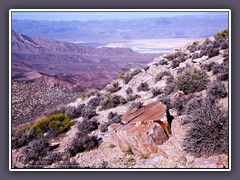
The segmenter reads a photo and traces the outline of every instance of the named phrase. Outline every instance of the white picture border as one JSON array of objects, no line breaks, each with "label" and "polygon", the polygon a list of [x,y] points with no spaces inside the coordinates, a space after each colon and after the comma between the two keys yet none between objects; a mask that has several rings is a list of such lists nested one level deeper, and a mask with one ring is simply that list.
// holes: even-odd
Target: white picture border
[{"label": "white picture border", "polygon": [[[10,9],[9,12],[9,171],[231,171],[231,10],[229,9]],[[228,160],[229,160],[227,169],[203,168],[199,169],[195,168],[177,169],[179,168],[173,169],[168,168],[160,169],[162,168],[157,169],[153,169],[149,168],[145,169],[133,169],[129,168],[123,169],[94,169],[54,169],[56,168],[48,169],[24,169],[26,168],[18,169],[12,167],[12,157],[11,134],[12,130],[11,119],[12,103],[11,98],[12,98],[11,94],[12,90],[11,88],[12,82],[12,75],[11,68],[12,64],[11,57],[11,53],[12,51],[11,46],[12,38],[11,40],[12,20],[12,12],[37,12],[35,11],[44,12],[86,12],[90,11],[101,12],[154,12],[228,12],[228,18],[229,40],[229,75],[228,90],[229,94],[228,98],[229,122],[229,145]]]}]

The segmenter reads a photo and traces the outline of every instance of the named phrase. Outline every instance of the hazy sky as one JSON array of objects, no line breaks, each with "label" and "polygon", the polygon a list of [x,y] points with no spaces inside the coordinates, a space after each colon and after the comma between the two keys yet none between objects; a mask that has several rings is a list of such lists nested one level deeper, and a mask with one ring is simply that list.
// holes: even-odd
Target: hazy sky
[{"label": "hazy sky", "polygon": [[223,15],[227,16],[229,14],[226,12],[118,12],[114,11],[116,12],[12,12],[12,19],[17,20],[15,19],[22,20],[39,20],[60,21],[70,21],[75,20],[80,21],[101,20],[123,20],[134,19],[147,18],[168,17],[187,15],[193,16],[194,15],[201,15],[208,16],[219,15]]}]

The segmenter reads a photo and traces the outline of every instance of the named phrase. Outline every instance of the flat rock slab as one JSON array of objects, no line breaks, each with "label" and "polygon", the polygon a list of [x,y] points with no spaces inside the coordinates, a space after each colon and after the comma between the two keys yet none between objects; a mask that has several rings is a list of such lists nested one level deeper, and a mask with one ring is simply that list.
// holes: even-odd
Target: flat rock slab
[{"label": "flat rock slab", "polygon": [[109,132],[113,142],[118,147],[123,151],[129,151],[130,148],[133,153],[140,154],[146,156],[153,154],[158,152],[158,145],[162,144],[168,140],[168,137],[165,131],[159,122],[166,123],[160,119],[166,119],[166,106],[160,102],[155,102],[138,109],[134,109],[125,114],[122,118],[124,124],[112,124],[109,128]]}]

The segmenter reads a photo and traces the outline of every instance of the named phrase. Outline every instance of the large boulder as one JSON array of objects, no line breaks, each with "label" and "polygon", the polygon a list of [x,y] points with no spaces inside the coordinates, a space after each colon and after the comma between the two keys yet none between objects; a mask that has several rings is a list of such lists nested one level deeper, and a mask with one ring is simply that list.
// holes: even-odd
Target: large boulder
[{"label": "large boulder", "polygon": [[109,128],[109,132],[114,144],[118,147],[123,151],[128,151],[130,148],[133,153],[144,155],[147,156],[158,152],[158,145],[160,145],[167,141],[170,135],[170,131],[169,126],[167,119],[167,112],[166,114],[167,109],[165,105],[160,102],[155,102],[147,105],[139,109],[134,109],[125,114],[122,118],[124,123],[120,124],[112,124]]}]

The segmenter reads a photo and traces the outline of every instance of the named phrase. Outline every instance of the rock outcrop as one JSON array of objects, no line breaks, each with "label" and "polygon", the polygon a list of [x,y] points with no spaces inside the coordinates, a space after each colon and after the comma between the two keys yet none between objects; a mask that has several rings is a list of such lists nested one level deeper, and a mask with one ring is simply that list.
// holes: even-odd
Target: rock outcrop
[{"label": "rock outcrop", "polygon": [[170,129],[168,124],[166,112],[167,110],[165,105],[160,102],[155,102],[139,109],[134,109],[130,111],[123,116],[123,124],[114,124],[109,127],[109,132],[115,145],[116,144],[122,151],[128,151],[130,148],[133,153],[141,154],[145,156],[148,156],[158,151],[158,145],[162,144],[168,140],[168,136],[170,136]]}]

